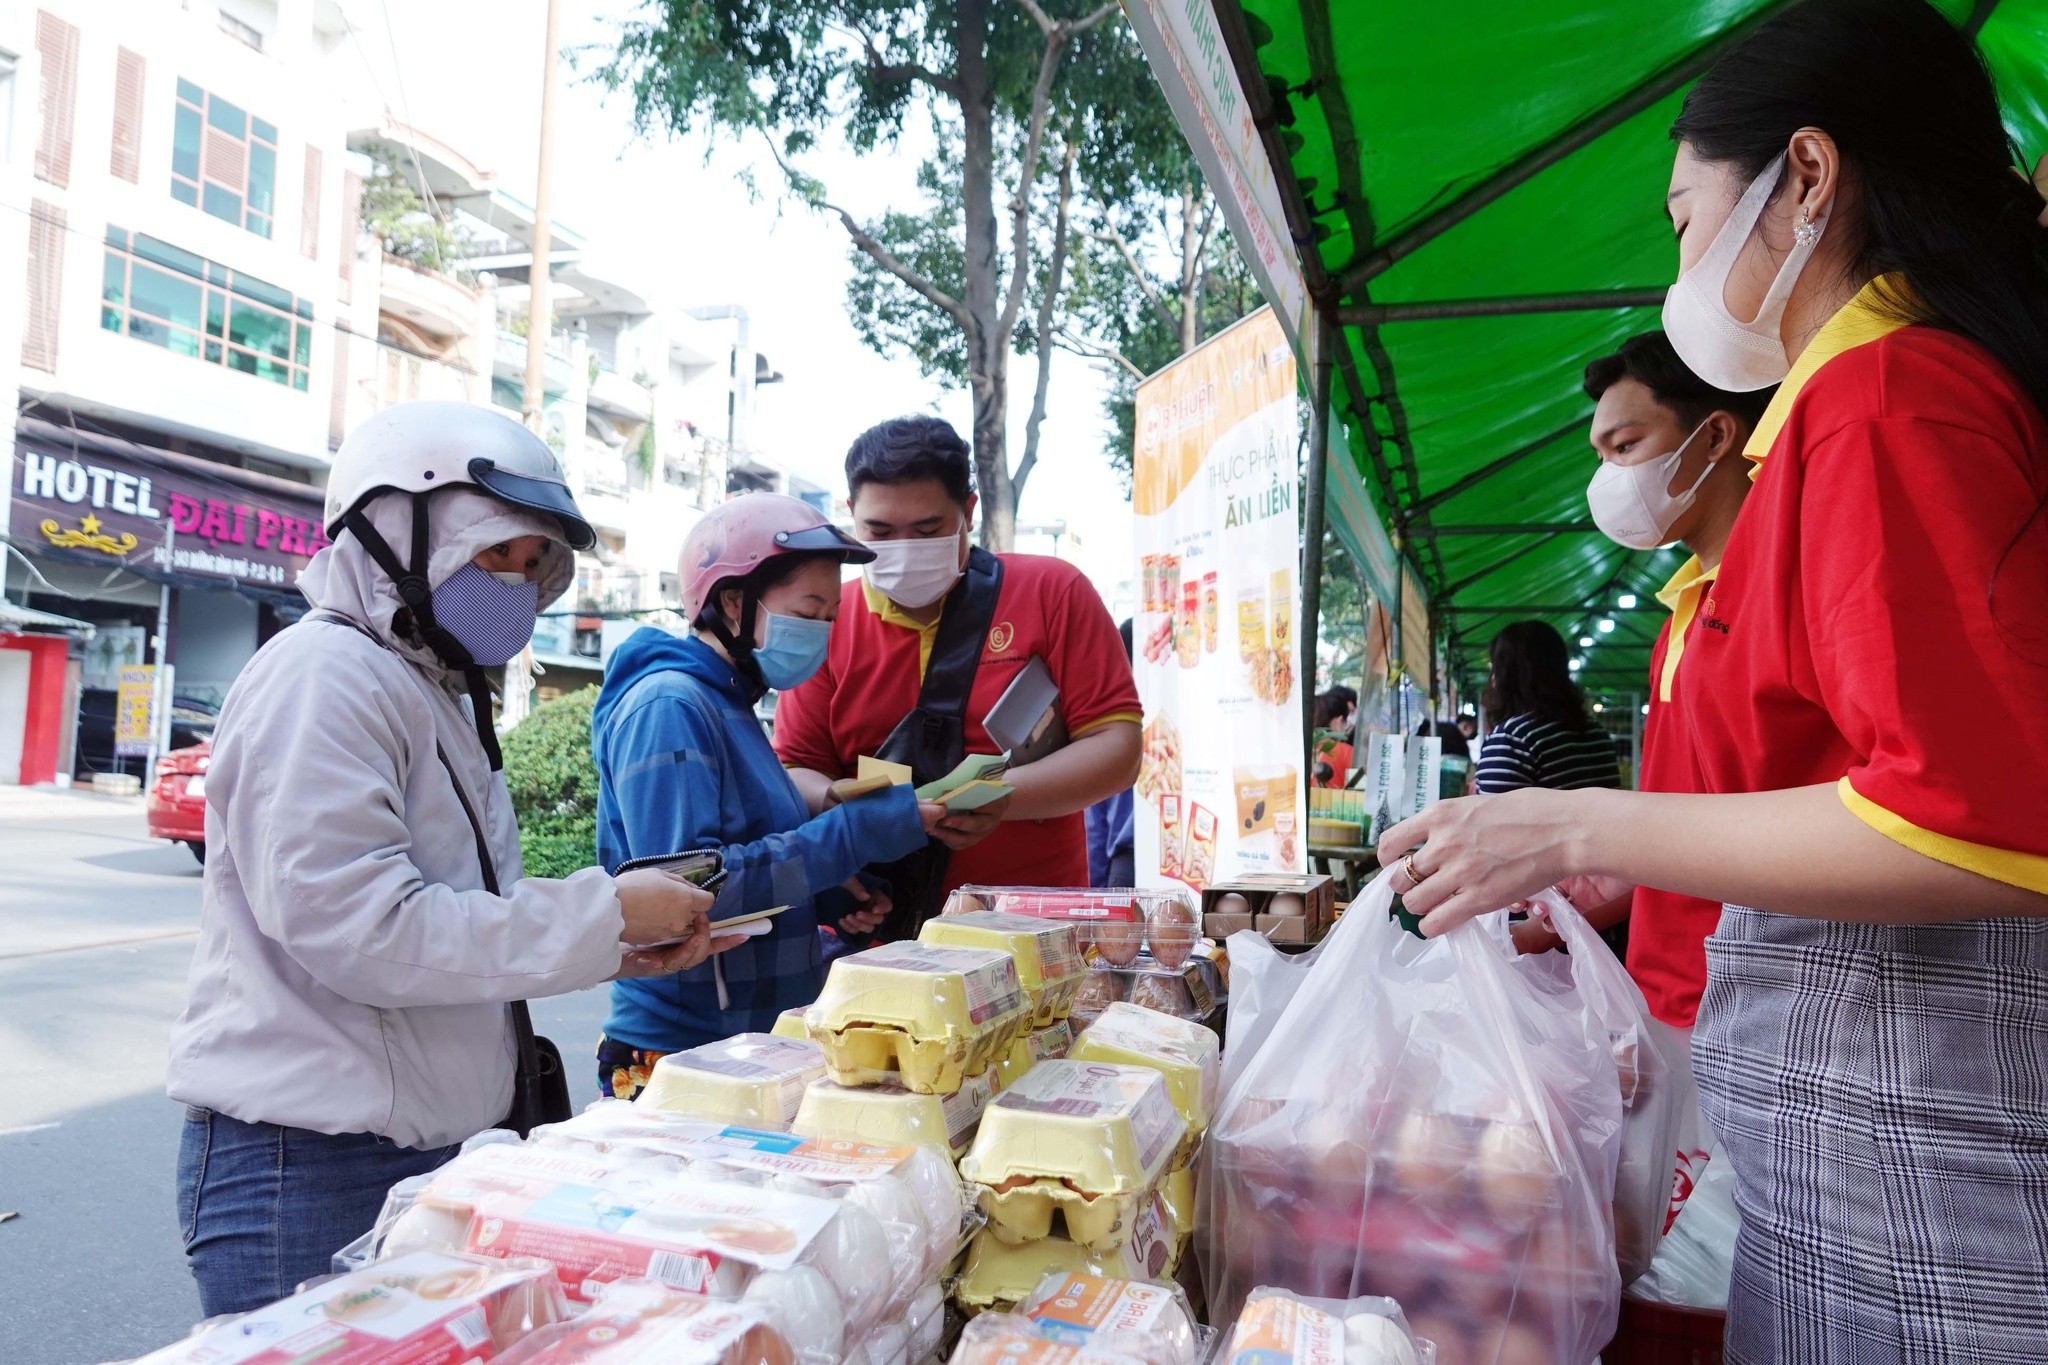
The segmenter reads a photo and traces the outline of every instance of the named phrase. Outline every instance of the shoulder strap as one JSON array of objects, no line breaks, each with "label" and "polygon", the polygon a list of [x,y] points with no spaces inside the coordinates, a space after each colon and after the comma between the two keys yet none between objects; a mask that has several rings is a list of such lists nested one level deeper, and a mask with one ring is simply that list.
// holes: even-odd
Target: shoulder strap
[{"label": "shoulder strap", "polygon": [[[435,747],[437,756],[448,776],[473,834],[485,890],[494,895],[502,895],[482,822],[443,747],[437,742]],[[540,1069],[539,1048],[528,1005],[523,999],[510,1002],[509,1011],[515,1032],[519,1073],[528,1076],[537,1075]]]},{"label": "shoulder strap", "polygon": [[985,640],[993,621],[1004,572],[1001,560],[984,548],[972,547],[965,573],[947,596],[921,688],[918,705],[929,713],[963,718]]}]

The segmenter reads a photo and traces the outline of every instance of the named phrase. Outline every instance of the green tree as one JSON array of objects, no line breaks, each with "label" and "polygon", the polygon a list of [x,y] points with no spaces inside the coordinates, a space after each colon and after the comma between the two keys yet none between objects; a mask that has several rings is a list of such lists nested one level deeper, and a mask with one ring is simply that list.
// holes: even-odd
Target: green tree
[{"label": "green tree", "polygon": [[[735,0],[650,0],[651,18],[628,20],[597,78],[631,94],[636,125],[684,133],[699,128],[765,134],[797,195],[840,220],[864,268],[849,299],[870,343],[915,354],[929,373],[958,377],[973,397],[973,443],[987,545],[1003,550],[1011,544],[1017,494],[1030,475],[1064,282],[1070,207],[1079,184],[1107,202],[1122,203],[1185,155],[1177,130],[1117,5],[1083,0],[798,0],[770,8]],[[831,132],[865,154],[893,146],[913,114],[932,118],[941,150],[924,169],[920,207],[864,223],[832,202],[827,187],[794,164]],[[1038,358],[1039,372],[1023,458],[1012,469],[1007,440],[1010,360],[1021,339]]]},{"label": "green tree", "polygon": [[504,771],[521,833],[524,867],[528,876],[559,878],[595,864],[598,778],[591,752],[591,721],[598,688],[588,687],[534,707],[525,719],[502,737]]},{"label": "green tree", "polygon": [[1128,483],[1135,435],[1135,392],[1140,382],[1257,308],[1263,302],[1257,285],[1222,222],[1219,208],[1188,156],[1170,186],[1117,203],[1094,197],[1080,217],[1070,312],[1073,320],[1057,340],[1063,348],[1105,364],[1111,385],[1105,401],[1111,429],[1106,455]]},{"label": "green tree", "polygon": [[427,270],[467,281],[474,276],[460,263],[473,252],[474,243],[465,229],[449,221],[436,205],[425,198],[401,168],[396,152],[385,146],[372,151],[372,172],[363,189],[362,211],[365,228],[379,239],[385,253]]}]

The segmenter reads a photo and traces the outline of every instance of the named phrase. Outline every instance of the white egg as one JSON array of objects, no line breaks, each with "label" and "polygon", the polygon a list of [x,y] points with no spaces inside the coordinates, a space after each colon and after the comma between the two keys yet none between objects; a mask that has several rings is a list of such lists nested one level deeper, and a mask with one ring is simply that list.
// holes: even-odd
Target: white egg
[{"label": "white egg", "polygon": [[379,1254],[387,1259],[418,1251],[458,1251],[464,1243],[473,1211],[468,1205],[426,1197],[418,1199],[392,1224],[383,1241]]},{"label": "white egg", "polygon": [[736,1259],[728,1257],[720,1261],[703,1290],[708,1297],[724,1301],[732,1301],[741,1299],[756,1275],[754,1267]]},{"label": "white egg", "polygon": [[1392,1320],[1378,1315],[1361,1313],[1345,1319],[1346,1365],[1417,1365],[1417,1354],[1406,1332]]},{"label": "white egg", "polygon": [[741,1302],[757,1310],[797,1352],[805,1356],[837,1358],[844,1347],[845,1325],[840,1299],[826,1277],[808,1266],[799,1266],[784,1271],[765,1271],[753,1279]]},{"label": "white egg", "polygon": [[842,1202],[832,1219],[814,1241],[805,1259],[825,1276],[839,1296],[847,1323],[857,1330],[870,1323],[889,1298],[888,1266],[889,1244],[881,1224],[863,1208]]},{"label": "white egg", "polygon": [[931,1234],[921,1204],[908,1182],[890,1173],[870,1179],[853,1182],[844,1187],[844,1200],[872,1214],[882,1226],[890,1244],[893,1285],[906,1292],[934,1270]]},{"label": "white egg", "polygon": [[943,1289],[935,1283],[925,1287],[913,1302],[910,1319],[913,1324],[910,1341],[910,1354],[913,1361],[918,1362],[929,1360],[938,1355],[943,1344],[946,1327]]},{"label": "white egg", "polygon": [[909,1184],[922,1211],[930,1236],[928,1273],[934,1273],[958,1251],[968,1205],[967,1198],[953,1163],[937,1148],[921,1145],[894,1173]]},{"label": "white egg", "polygon": [[876,1324],[865,1344],[872,1365],[908,1365],[910,1336],[907,1324],[895,1318]]}]

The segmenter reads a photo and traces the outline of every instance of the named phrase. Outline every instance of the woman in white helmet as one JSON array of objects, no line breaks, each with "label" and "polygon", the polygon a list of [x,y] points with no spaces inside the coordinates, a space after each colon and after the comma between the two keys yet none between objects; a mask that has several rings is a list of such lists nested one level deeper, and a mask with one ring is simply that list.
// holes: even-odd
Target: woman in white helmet
[{"label": "woman in white helmet", "polygon": [[[550,1062],[533,1047],[523,1001],[634,975],[675,973],[709,954],[708,894],[658,873],[585,871],[560,881],[521,878],[518,834],[500,767],[485,673],[527,644],[537,613],[573,580],[573,549],[594,541],[545,443],[504,415],[466,404],[415,402],[367,420],[336,453],[326,503],[327,545],[300,576],[312,613],[260,649],[227,696],[209,768],[205,892],[187,1007],[172,1032],[168,1093],[188,1106],[178,1166],[180,1227],[206,1315],[245,1310],[286,1296],[371,1225],[391,1184],[434,1167],[481,1129],[535,1118],[530,1078]],[[625,945],[674,943],[640,953]]]}]

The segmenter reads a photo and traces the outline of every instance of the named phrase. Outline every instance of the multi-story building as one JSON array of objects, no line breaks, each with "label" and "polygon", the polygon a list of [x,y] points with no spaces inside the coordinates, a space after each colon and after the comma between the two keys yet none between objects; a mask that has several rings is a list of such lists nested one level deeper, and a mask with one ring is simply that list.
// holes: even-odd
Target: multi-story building
[{"label": "multi-story building", "polygon": [[[363,60],[354,0],[0,0],[0,264],[25,286],[0,292],[0,364],[16,361],[17,418],[0,435],[10,474],[0,498],[0,783],[113,764],[115,688],[127,666],[165,664],[179,703],[198,713],[217,703],[259,644],[303,611],[295,574],[322,542],[319,507],[331,454],[360,420],[392,403],[430,397],[521,409],[533,210],[460,150],[392,116]],[[755,384],[778,378],[751,350],[744,309],[659,306],[589,262],[581,236],[557,223],[544,398],[545,427],[602,539],[580,563],[577,587],[535,641],[550,688],[595,678],[607,621],[675,604],[674,563],[694,518],[733,489],[786,484],[748,438]]]}]

